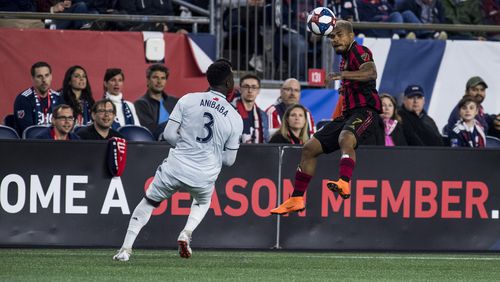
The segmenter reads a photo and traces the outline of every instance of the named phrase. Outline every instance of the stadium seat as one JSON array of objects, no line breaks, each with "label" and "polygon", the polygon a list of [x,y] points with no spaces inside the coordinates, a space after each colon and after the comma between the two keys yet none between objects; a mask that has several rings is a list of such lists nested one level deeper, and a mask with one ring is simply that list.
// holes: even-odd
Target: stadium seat
[{"label": "stadium seat", "polygon": [[323,126],[333,120],[329,119],[326,119],[325,121],[325,119],[320,121],[316,124],[316,127],[318,130],[322,128],[320,127],[324,127]]},{"label": "stadium seat", "polygon": [[22,139],[33,139],[47,128],[47,126],[43,125],[33,125],[28,127],[23,131],[22,135]]},{"label": "stadium seat", "polygon": [[19,136],[16,131],[12,128],[8,126],[0,125],[0,139],[19,139]]},{"label": "stadium seat", "polygon": [[500,139],[493,136],[486,136],[486,147],[489,148],[500,148]]},{"label": "stadium seat", "polygon": [[141,126],[135,125],[125,125],[123,126],[118,128],[117,131],[122,134],[127,141],[155,141],[155,140],[151,132],[146,128]]},{"label": "stadium seat", "polygon": [[8,126],[12,128],[15,128],[15,119],[13,114],[9,114],[4,117],[4,125]]}]

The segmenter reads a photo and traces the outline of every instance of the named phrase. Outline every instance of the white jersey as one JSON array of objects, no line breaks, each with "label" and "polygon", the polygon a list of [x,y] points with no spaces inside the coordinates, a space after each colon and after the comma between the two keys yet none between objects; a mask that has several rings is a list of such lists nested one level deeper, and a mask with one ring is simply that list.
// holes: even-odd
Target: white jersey
[{"label": "white jersey", "polygon": [[238,150],[240,137],[243,130],[242,118],[221,93],[214,91],[209,92],[193,93],[187,94],[180,99],[169,117],[169,122],[176,122],[180,124],[179,131],[180,136],[176,143],[176,147],[170,151],[165,168],[168,174],[173,176],[185,184],[196,187],[206,186],[215,183],[222,166],[223,150]]}]

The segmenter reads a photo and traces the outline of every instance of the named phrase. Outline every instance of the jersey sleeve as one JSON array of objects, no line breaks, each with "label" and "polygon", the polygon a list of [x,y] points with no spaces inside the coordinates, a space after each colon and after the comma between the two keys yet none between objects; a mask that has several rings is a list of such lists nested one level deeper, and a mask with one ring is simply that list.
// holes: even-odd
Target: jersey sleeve
[{"label": "jersey sleeve", "polygon": [[363,48],[359,48],[359,57],[360,55],[359,65],[361,65],[368,62],[374,62],[372,53],[371,52],[369,49],[363,46],[360,46]]},{"label": "jersey sleeve", "polygon": [[26,128],[30,126],[35,124],[31,106],[28,100],[21,95],[19,95],[18,97],[17,95],[14,105],[14,112],[15,120],[20,136]]},{"label": "jersey sleeve", "polygon": [[234,121],[232,133],[231,134],[225,145],[225,150],[239,150],[240,140],[243,130],[243,123],[242,119],[238,114]]}]

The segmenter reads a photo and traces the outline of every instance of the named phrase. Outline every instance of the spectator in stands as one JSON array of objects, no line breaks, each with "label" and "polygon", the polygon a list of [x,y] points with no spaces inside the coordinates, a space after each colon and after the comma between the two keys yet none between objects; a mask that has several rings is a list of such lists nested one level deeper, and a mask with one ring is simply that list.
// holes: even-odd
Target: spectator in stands
[{"label": "spectator in stands", "polygon": [[[415,15],[416,15],[420,23],[429,24],[445,24],[444,9],[440,0],[403,0],[398,2],[397,1],[396,9],[404,13],[404,11],[411,11]],[[445,31],[435,31],[422,30],[420,31],[415,31],[417,38],[436,38],[438,39],[445,40],[449,37]]]},{"label": "spectator in stands", "polygon": [[[486,90],[488,86],[482,78],[478,76],[474,76],[469,79],[466,84],[466,88],[464,96],[472,96],[475,100],[479,106],[478,109],[478,115],[476,118],[482,126],[485,132],[488,133],[489,129],[490,128],[495,117],[495,115],[490,115],[484,112],[482,104],[486,96]],[[459,114],[460,112],[460,107],[457,105],[452,111],[449,117],[447,126],[443,131],[445,133],[449,133],[449,129],[453,128],[457,122],[460,118]]]},{"label": "spectator in stands", "polygon": [[[335,14],[338,19],[346,20],[352,22],[359,22],[359,18],[356,0],[331,0],[327,5]],[[309,9],[312,10],[312,8]]]},{"label": "spectator in stands", "polygon": [[248,74],[240,78],[240,90],[241,96],[233,99],[231,103],[236,109],[242,118],[243,120],[243,130],[241,143],[267,143],[269,140],[269,132],[267,116],[265,112],[257,106],[256,99],[260,92],[261,83],[260,82],[260,78],[252,74]]},{"label": "spectator in stands", "polygon": [[[226,39],[226,46],[230,46],[230,50],[243,50],[240,52],[241,58],[242,68],[248,69],[248,65],[260,73],[264,72],[263,57],[263,45],[264,39],[262,35],[264,32],[263,28],[264,20],[264,0],[249,0],[245,6],[239,6],[235,8],[231,7],[224,12],[223,19],[223,29],[229,33]],[[246,57],[246,47],[248,47],[249,58]],[[267,20],[268,25],[271,20]]]},{"label": "spectator in stands", "polygon": [[[481,24],[483,18],[479,1],[477,0],[442,0],[446,20],[448,24],[453,24],[476,25]],[[480,40],[486,40],[484,32],[449,32],[449,39],[458,39],[471,40],[475,39]]]},{"label": "spectator in stands", "polygon": [[[134,15],[148,15],[169,16],[173,16],[174,14],[171,0],[147,0],[137,1],[123,0],[119,0],[119,5],[122,11],[127,14]],[[130,23],[128,30],[133,31],[151,31],[172,32],[179,31],[184,33],[188,32],[182,29],[177,29],[172,21],[168,23],[162,22],[154,23],[146,22],[141,23]]]},{"label": "spectator in stands", "polygon": [[75,119],[74,114],[72,109],[69,105],[63,104],[59,104],[53,110],[51,119],[52,121],[52,126],[48,127],[42,132],[34,138],[37,139],[64,140],[76,140],[80,139],[77,135],[71,132],[74,126]]},{"label": "spectator in stands", "polygon": [[112,101],[116,108],[117,113],[114,121],[112,127],[114,129],[124,125],[130,124],[141,125],[138,117],[133,103],[125,100],[124,101],[122,92],[124,80],[124,74],[122,70],[118,68],[110,68],[106,70],[104,78],[104,87],[105,93],[104,97]]},{"label": "spectator in stands", "polygon": [[[47,13],[88,13],[87,4],[82,0],[34,0],[37,4],[37,11]],[[53,20],[56,29],[81,29],[87,22],[82,20]]]},{"label": "spectator in stands", "polygon": [[282,123],[279,129],[271,138],[270,143],[275,143],[298,144],[303,145],[309,138],[308,131],[309,133],[308,124],[306,121],[307,109],[303,106],[299,104],[295,104],[287,108],[283,117]]},{"label": "spectator in stands", "polygon": [[500,139],[500,114],[497,114],[488,132],[488,135],[495,137]]},{"label": "spectator in stands", "polygon": [[458,103],[460,119],[451,129],[449,135],[450,142],[452,147],[463,147],[484,148],[486,144],[486,138],[484,130],[479,121],[475,118],[478,113],[478,105],[476,100],[470,96],[466,96]]},{"label": "spectator in stands", "polygon": [[383,144],[386,146],[404,146],[408,145],[406,139],[404,135],[403,128],[401,122],[401,118],[395,109],[397,104],[395,98],[390,95],[386,93],[380,95],[382,107],[382,114],[380,114],[381,120],[383,123],[381,124],[382,128],[379,133],[384,136],[379,136],[378,139],[384,139]]},{"label": "spectator in stands", "polygon": [[403,104],[401,108],[398,112],[402,119],[402,124],[404,133],[406,140],[410,146],[443,146],[443,142],[442,137],[434,121],[424,110],[425,100],[423,88],[418,85],[409,85],[405,90]]},{"label": "spectator in stands", "polygon": [[92,93],[86,70],[80,66],[76,65],[69,68],[66,72],[61,90],[59,90],[65,103],[71,107],[76,118],[75,125],[79,126],[91,124],[91,109],[94,103],[94,99]]},{"label": "spectator in stands", "polygon": [[111,128],[116,115],[116,108],[112,101],[107,99],[103,99],[96,101],[92,108],[92,117],[93,123],[85,127],[80,129],[77,133],[81,139],[88,140],[106,140],[110,138],[115,137],[124,138],[121,134]]},{"label": "spectator in stands", "polygon": [[[404,23],[413,23],[417,24],[421,22],[416,15],[411,11],[407,10],[400,12],[396,11],[390,1],[386,0],[357,0],[360,21],[375,22]],[[404,36],[408,39],[415,39],[416,37],[414,32],[407,32],[401,29],[390,30],[384,29],[370,29],[368,30],[364,30],[365,35],[371,37],[381,37],[397,39]]]},{"label": "spectator in stands", "polygon": [[32,65],[31,72],[33,86],[21,92],[16,98],[14,104],[14,109],[15,123],[20,135],[28,127],[32,125],[47,125],[51,123],[51,116],[54,109],[58,104],[62,104],[63,101],[59,93],[51,89],[52,75],[52,70],[50,64],[40,61]]},{"label": "spectator in stands", "polygon": [[[300,103],[301,92],[301,88],[300,84],[298,80],[294,78],[287,78],[283,84],[280,90],[280,96],[275,103],[266,109],[266,113],[268,117],[269,129],[269,133],[271,136],[280,128],[282,119],[287,108],[292,105]],[[314,121],[312,116],[309,110],[307,112],[306,119],[308,123],[309,133],[309,137],[315,132]]]},{"label": "spectator in stands", "polygon": [[119,1],[115,0],[86,0],[87,6],[88,9],[90,13],[107,14],[111,14],[119,9]]},{"label": "spectator in stands", "polygon": [[[484,15],[483,22],[481,23],[488,25],[500,25],[500,0],[482,0],[481,2],[482,10]],[[491,40],[500,41],[500,33],[489,33],[488,35],[487,33],[488,39],[489,40]]]},{"label": "spectator in stands", "polygon": [[[0,11],[13,12],[36,12],[36,4],[34,0],[15,0],[17,1],[9,0],[0,0]],[[44,28],[44,23],[40,20],[16,19],[0,19],[0,28]]]},{"label": "spectator in stands", "polygon": [[307,31],[306,23],[309,12],[320,4],[315,0],[302,0],[298,1],[281,1],[281,6],[276,7],[277,13],[282,17],[276,17],[277,30],[274,35],[275,39],[274,44],[274,56],[278,64],[286,63],[289,70],[285,71],[281,66],[281,72],[286,72],[288,76],[296,77],[299,80],[305,80],[308,67],[321,67],[318,65],[314,65],[314,61],[321,62],[320,58],[315,56],[321,54],[321,44],[318,43],[321,37]]},{"label": "spectator in stands", "polygon": [[170,113],[172,112],[178,100],[177,98],[167,95],[164,90],[169,76],[169,69],[161,64],[155,64],[148,67],[146,71],[147,87],[147,92],[140,98],[136,101],[134,103],[140,123],[151,131],[156,139],[164,132],[163,131],[168,121]]}]

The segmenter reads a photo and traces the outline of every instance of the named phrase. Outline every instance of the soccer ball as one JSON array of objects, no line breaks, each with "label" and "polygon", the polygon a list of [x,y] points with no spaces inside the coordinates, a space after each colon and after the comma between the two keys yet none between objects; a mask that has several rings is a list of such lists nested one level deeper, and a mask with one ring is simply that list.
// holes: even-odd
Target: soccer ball
[{"label": "soccer ball", "polygon": [[335,26],[336,22],[336,17],[334,13],[329,9],[325,7],[317,7],[308,14],[307,21],[307,27],[309,31],[316,35],[324,36],[328,36],[333,30]]}]

